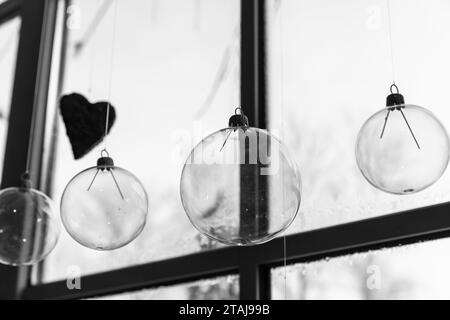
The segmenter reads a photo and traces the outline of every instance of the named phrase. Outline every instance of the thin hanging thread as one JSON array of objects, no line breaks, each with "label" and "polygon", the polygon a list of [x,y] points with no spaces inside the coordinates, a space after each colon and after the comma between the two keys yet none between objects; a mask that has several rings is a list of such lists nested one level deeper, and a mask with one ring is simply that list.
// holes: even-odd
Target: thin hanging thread
[{"label": "thin hanging thread", "polygon": [[31,125],[29,139],[27,149],[27,157],[25,171],[24,173],[25,175],[30,173],[32,147],[33,143],[33,139],[35,128],[35,108],[33,107],[32,117],[31,121]]},{"label": "thin hanging thread", "polygon": [[[390,50],[391,61],[392,79],[393,82],[390,89],[392,95],[393,93],[392,88],[395,87],[398,95],[398,89],[395,79],[396,79],[395,69],[394,48],[393,44],[392,25],[392,18],[391,11],[390,0],[386,0],[386,4],[388,19],[388,34]],[[418,141],[401,107],[399,110],[408,128],[417,147],[420,151],[420,146]],[[391,109],[389,109],[385,118],[383,127],[380,135],[380,139],[382,139],[385,131],[387,122],[391,113]]]},{"label": "thin hanging thread", "polygon": [[[281,138],[284,139],[284,78],[284,52],[283,29],[283,1],[279,0],[278,4],[276,3],[274,4],[278,5],[280,24],[279,22],[280,44],[280,79],[281,77],[280,83],[280,87],[281,85],[280,91],[281,121]],[[283,273],[284,289],[284,300],[287,300],[287,257],[286,231],[284,231],[283,236],[283,257],[284,269]],[[285,195],[283,191],[283,203]],[[284,181],[284,173],[282,176]]]},{"label": "thin hanging thread", "polygon": [[[109,126],[110,102],[113,77],[114,54],[115,50],[116,35],[117,13],[117,2],[120,0],[114,0],[114,6],[113,25],[111,45],[110,71],[109,83],[108,94],[108,101],[106,115],[105,123],[104,144],[104,151],[109,155],[107,151],[107,138]],[[122,191],[112,169],[107,171],[109,171],[112,177],[120,195],[122,199],[125,199]]]},{"label": "thin hanging thread", "polygon": [[287,254],[286,235],[286,231],[284,231],[283,236],[283,254],[284,272],[283,276],[284,280],[284,300],[287,300]]},{"label": "thin hanging thread", "polygon": [[[105,122],[104,143],[104,147],[101,151],[101,156],[104,157],[103,153],[109,158],[109,154],[107,150],[107,138],[109,126],[110,103],[112,83],[113,74],[114,54],[116,33],[117,15],[117,1],[119,0],[114,0],[114,6],[113,21],[112,32],[111,49],[110,66],[110,70],[108,90],[108,101],[107,105]],[[107,168],[108,172],[110,173],[115,184],[122,199],[125,199],[124,195],[114,174],[112,168]],[[87,189],[89,191],[93,184],[98,173],[100,169],[98,168],[92,180]]]},{"label": "thin hanging thread", "polygon": [[112,0],[103,0],[103,2],[96,12],[94,16],[91,21],[87,27],[85,32],[79,41],[75,45],[75,55],[81,54],[82,50],[86,47],[90,40],[97,30],[109,8],[112,3]]},{"label": "thin hanging thread", "polygon": [[[33,106],[30,131],[27,149],[27,157],[25,171],[22,176],[23,180],[29,178],[31,168],[31,156],[32,152],[33,140],[36,124],[36,108],[35,103]],[[35,93],[35,97],[37,93],[37,91],[36,93],[37,87],[36,86]]]},{"label": "thin hanging thread", "polygon": [[391,68],[393,84],[395,84],[396,83],[395,78],[396,80],[395,68],[395,64],[394,53],[393,44],[392,25],[391,13],[390,0],[386,0],[386,4],[388,17],[388,34],[390,51],[391,63]]},{"label": "thin hanging thread", "polygon": [[93,46],[91,50],[91,57],[89,74],[88,85],[88,93],[89,95],[92,94],[92,88],[94,73],[94,65],[96,46],[95,47],[96,42],[94,39],[93,44]]},{"label": "thin hanging thread", "polygon": [[111,48],[110,69],[108,92],[108,99],[106,115],[105,123],[104,142],[104,148],[103,150],[107,151],[107,138],[109,127],[110,102],[112,85],[113,74],[114,54],[116,33],[117,13],[117,1],[119,0],[114,0],[114,9],[113,22],[112,33]]},{"label": "thin hanging thread", "polygon": [[[94,75],[94,71],[95,55],[97,47],[97,42],[95,38],[95,34],[92,34],[92,46],[90,52],[90,66],[88,84],[88,93],[89,95],[92,94],[93,81]],[[98,3],[95,4],[98,5]]]}]

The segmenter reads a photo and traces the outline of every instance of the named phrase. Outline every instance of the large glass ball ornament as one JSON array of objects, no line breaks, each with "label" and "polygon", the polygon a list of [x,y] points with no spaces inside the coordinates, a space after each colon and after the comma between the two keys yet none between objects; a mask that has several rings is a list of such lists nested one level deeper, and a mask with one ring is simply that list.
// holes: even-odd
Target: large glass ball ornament
[{"label": "large glass ball ornament", "polygon": [[[449,162],[449,137],[441,122],[427,109],[413,105],[405,104],[403,96],[398,93],[398,89],[394,84],[391,88],[391,93],[387,98],[387,107],[377,112],[365,122],[358,135],[356,145],[356,158],[359,169],[370,184],[383,191],[395,194],[411,194],[422,190],[430,186],[442,176]],[[397,88],[397,93],[392,92],[392,88]]]},{"label": "large glass ball ornament", "polygon": [[59,225],[57,221],[55,207],[51,199],[41,192],[32,188],[28,174],[25,174],[20,187],[11,187],[0,191],[0,263],[15,266],[32,265],[44,259],[54,248],[57,242],[59,235]]},{"label": "large glass ball ornament", "polygon": [[301,197],[301,181],[296,165],[289,156],[285,147],[280,141],[267,131],[248,126],[247,116],[237,113],[230,118],[229,127],[218,131],[206,137],[191,152],[183,168],[180,186],[182,204],[192,224],[203,234],[222,243],[233,245],[251,245],[263,243],[270,240],[288,228],[296,216],[299,209]]},{"label": "large glass ball ornament", "polygon": [[66,187],[61,200],[61,216],[63,224],[69,234],[82,245],[97,250],[112,250],[125,246],[136,238],[142,231],[146,223],[148,207],[148,200],[146,192],[140,181],[130,172],[114,165],[113,159],[108,156],[103,156],[98,159],[97,166],[86,169],[73,177]]}]

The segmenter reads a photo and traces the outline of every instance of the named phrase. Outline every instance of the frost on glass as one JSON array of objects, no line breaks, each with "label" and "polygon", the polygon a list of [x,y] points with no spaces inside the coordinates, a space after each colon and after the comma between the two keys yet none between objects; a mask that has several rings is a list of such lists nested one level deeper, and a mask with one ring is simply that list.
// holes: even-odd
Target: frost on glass
[{"label": "frost on glass", "polygon": [[6,141],[8,126],[8,122],[13,86],[17,52],[20,27],[20,18],[15,18],[0,25],[0,176],[3,168],[4,152]]},{"label": "frost on glass", "polygon": [[235,300],[239,299],[239,277],[234,275],[212,279],[204,280],[191,283],[143,290],[95,298],[97,300]]},{"label": "frost on glass", "polygon": [[[392,78],[385,3],[365,0],[341,3],[331,0],[318,1],[304,0],[270,0],[267,5],[268,15],[268,72],[270,129],[277,129],[280,137],[292,154],[302,174],[302,203],[298,217],[286,232],[290,233],[319,228],[337,224],[450,201],[450,174],[447,169],[438,181],[423,191],[402,196],[388,194],[375,188],[367,182],[359,170],[355,157],[355,143],[360,129],[369,116],[385,105]],[[441,39],[450,35],[450,9],[446,1],[435,1],[431,7],[419,0],[407,1],[391,1],[391,10],[395,18],[392,22],[396,67],[396,82],[401,88],[407,103],[413,103],[428,108],[445,127],[450,129],[450,109],[445,102],[448,83],[447,76],[450,72],[450,42]],[[419,170],[420,174],[435,174],[426,170],[441,172],[442,166],[433,164]],[[435,148],[432,141],[423,148]],[[439,37],[436,33],[437,29],[442,31]],[[382,121],[376,129],[381,131]],[[408,140],[414,148],[414,140]],[[386,134],[390,131],[388,123]],[[401,130],[408,129],[402,125]]]},{"label": "frost on glass", "polygon": [[272,299],[361,299],[369,300],[386,299],[450,299],[450,294],[446,285],[450,282],[450,275],[447,271],[450,267],[450,260],[448,256],[442,253],[450,250],[450,239],[439,240],[356,254],[337,258],[325,259],[319,261],[288,266],[285,271],[283,266],[271,270]]},{"label": "frost on glass", "polygon": [[[117,120],[108,137],[108,148],[113,154],[114,161],[131,172],[141,181],[147,192],[149,200],[149,213],[147,223],[139,237],[125,247],[109,252],[93,251],[80,245],[65,232],[61,233],[60,241],[45,263],[43,281],[65,279],[71,266],[77,266],[84,275],[191,253],[218,247],[217,243],[199,235],[186,216],[180,200],[179,185],[183,164],[194,145],[209,133],[221,128],[239,102],[240,8],[240,0],[210,0],[206,1],[188,0],[137,0],[132,2],[117,1],[117,20],[110,100],[117,110]],[[108,101],[114,5],[102,1],[74,0],[70,22],[71,27],[68,31],[67,54],[63,94],[78,92],[88,97],[90,101]],[[51,178],[52,198],[58,202],[68,181],[75,175],[95,163],[101,147],[95,148],[82,159],[75,161],[59,115],[51,117],[59,120],[54,127],[50,120],[47,124],[48,128],[57,128],[57,135],[50,131],[47,140],[49,153],[44,167]],[[101,8],[107,8],[93,32],[89,31],[91,23]]]}]

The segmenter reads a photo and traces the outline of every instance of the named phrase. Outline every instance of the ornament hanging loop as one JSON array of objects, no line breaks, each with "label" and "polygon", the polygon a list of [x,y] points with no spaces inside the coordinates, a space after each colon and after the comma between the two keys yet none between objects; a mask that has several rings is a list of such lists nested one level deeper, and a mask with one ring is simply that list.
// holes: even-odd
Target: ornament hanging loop
[{"label": "ornament hanging loop", "polygon": [[[390,86],[390,93],[393,94],[399,94],[399,90],[398,86],[394,83]],[[395,93],[393,89],[395,88]]]},{"label": "ornament hanging loop", "polygon": [[110,157],[109,153],[106,148],[105,148],[101,150],[101,157]]}]

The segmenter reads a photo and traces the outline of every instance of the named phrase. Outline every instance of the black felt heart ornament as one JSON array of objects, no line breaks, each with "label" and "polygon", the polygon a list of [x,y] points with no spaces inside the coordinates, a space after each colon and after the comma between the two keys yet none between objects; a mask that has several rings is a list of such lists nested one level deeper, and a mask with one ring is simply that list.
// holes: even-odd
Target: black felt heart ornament
[{"label": "black felt heart ornament", "polygon": [[[80,159],[90,151],[103,140],[105,133],[106,118],[108,102],[103,102],[90,103],[83,95],[76,93],[71,94],[60,97],[60,111],[66,128],[66,132],[72,147],[73,153],[75,159]],[[114,123],[116,116],[115,108],[110,104],[108,123],[108,134]]]}]

